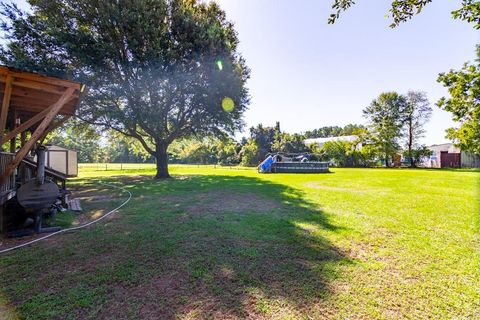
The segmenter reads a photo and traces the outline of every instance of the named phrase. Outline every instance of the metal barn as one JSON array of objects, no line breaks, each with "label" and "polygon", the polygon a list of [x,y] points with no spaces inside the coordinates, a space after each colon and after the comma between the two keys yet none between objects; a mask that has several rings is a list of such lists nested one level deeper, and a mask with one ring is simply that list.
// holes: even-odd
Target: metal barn
[{"label": "metal barn", "polygon": [[427,167],[438,168],[480,168],[480,155],[467,152],[461,150],[452,143],[446,143],[444,144],[433,145],[428,147],[432,152],[432,154],[428,160],[424,161],[423,165]]},{"label": "metal barn", "polygon": [[461,167],[464,168],[480,168],[480,155],[462,151],[461,154]]}]

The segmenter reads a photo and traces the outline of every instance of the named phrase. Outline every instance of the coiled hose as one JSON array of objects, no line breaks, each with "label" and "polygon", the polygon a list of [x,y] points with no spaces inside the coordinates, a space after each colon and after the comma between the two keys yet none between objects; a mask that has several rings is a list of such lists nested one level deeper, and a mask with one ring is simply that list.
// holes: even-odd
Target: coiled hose
[{"label": "coiled hose", "polygon": [[98,183],[106,186],[115,188],[127,193],[128,197],[123,203],[114,209],[103,215],[97,219],[89,222],[85,224],[78,226],[64,229],[57,231],[36,239],[30,241],[16,246],[1,250],[0,249],[0,254],[6,253],[15,250],[28,246],[41,241],[59,234],[77,230],[85,228],[98,222],[106,218],[117,211],[124,206],[131,200],[132,196],[131,192],[123,187],[116,186],[116,185],[100,182]]}]

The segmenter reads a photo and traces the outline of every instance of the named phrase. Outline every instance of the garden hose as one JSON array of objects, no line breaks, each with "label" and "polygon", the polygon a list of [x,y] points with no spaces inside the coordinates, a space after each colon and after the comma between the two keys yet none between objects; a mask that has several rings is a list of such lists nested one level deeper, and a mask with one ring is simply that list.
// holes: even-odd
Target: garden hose
[{"label": "garden hose", "polygon": [[85,224],[78,226],[64,229],[57,231],[36,239],[30,241],[16,246],[1,250],[0,249],[0,254],[6,253],[15,250],[28,246],[41,241],[59,234],[77,230],[85,228],[98,222],[104,219],[114,213],[127,204],[131,200],[132,196],[131,192],[124,188],[125,187],[120,187],[115,185],[103,183],[104,182],[99,182],[99,184],[118,189],[124,192],[128,193],[128,198],[120,205],[114,209],[103,215],[97,219],[89,222]]}]

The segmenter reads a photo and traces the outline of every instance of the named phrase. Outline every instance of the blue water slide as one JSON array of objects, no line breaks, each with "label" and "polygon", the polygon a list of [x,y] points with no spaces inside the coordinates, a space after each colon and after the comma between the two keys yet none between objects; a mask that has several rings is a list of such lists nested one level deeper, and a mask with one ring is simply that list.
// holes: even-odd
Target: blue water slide
[{"label": "blue water slide", "polygon": [[273,157],[270,154],[259,166],[259,171],[263,173],[265,172],[269,172],[270,170],[270,168],[274,162],[275,162]]}]

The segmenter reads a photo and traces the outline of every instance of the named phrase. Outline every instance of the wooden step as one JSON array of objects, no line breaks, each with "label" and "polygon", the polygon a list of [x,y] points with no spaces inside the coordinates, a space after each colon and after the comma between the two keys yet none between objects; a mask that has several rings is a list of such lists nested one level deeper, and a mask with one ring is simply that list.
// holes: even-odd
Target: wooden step
[{"label": "wooden step", "polygon": [[82,209],[80,204],[80,200],[78,199],[72,199],[67,202],[68,208],[70,210],[80,212],[78,211],[82,211]]}]

